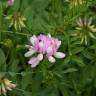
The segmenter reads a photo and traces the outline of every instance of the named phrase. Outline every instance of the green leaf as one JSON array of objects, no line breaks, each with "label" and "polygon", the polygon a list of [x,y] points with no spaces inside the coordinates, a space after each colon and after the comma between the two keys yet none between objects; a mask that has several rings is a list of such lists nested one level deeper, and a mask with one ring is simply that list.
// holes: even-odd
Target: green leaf
[{"label": "green leaf", "polygon": [[70,73],[78,71],[76,68],[69,68],[65,70],[61,73],[65,73],[63,74],[67,73]]},{"label": "green leaf", "polygon": [[84,47],[77,47],[72,50],[72,54],[76,54],[82,52],[84,49]]},{"label": "green leaf", "polygon": [[65,65],[69,63],[71,59],[71,57],[69,56],[64,59],[64,63]]},{"label": "green leaf", "polygon": [[6,73],[4,72],[0,72],[0,78],[4,77]]},{"label": "green leaf", "polygon": [[5,55],[2,49],[0,49],[0,66],[5,63],[6,60]]},{"label": "green leaf", "polygon": [[20,7],[20,0],[14,0],[15,2],[13,8],[16,12]]},{"label": "green leaf", "polygon": [[75,63],[79,66],[82,67],[86,66],[85,65],[82,58],[77,56],[73,56],[72,59],[74,62]]}]

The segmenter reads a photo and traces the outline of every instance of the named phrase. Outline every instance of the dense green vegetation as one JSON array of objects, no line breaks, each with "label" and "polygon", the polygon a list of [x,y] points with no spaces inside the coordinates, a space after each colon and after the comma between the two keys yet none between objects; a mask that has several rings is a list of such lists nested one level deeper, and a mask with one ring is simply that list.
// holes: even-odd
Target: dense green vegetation
[{"label": "dense green vegetation", "polygon": [[[12,81],[17,86],[12,91],[8,91],[6,96],[96,96],[96,0],[15,0],[13,5],[9,6],[7,3],[7,0],[0,0],[0,79],[6,78]],[[66,57],[63,59],[56,59],[56,61],[54,64],[50,63],[46,57],[40,63],[37,67],[33,68],[27,63],[29,59],[24,57],[25,52],[29,51],[28,50],[25,46],[25,45],[30,44],[29,40],[31,36],[36,35],[43,34],[47,35],[49,32],[54,38],[58,38],[62,43],[59,49],[60,51],[65,53]]]}]

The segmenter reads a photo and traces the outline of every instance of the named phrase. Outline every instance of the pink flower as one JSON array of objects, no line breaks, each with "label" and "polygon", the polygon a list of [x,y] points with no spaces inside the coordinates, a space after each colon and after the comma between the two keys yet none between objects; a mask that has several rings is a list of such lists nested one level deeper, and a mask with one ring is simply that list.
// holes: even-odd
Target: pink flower
[{"label": "pink flower", "polygon": [[[24,56],[27,57],[31,57],[28,63],[31,64],[31,67],[36,67],[39,63],[39,62],[43,60],[44,55],[48,58],[49,62],[54,63],[56,61],[54,57],[59,58],[64,58],[65,56],[65,54],[61,52],[57,52],[59,47],[60,47],[61,43],[61,41],[55,38],[51,37],[51,36],[49,33],[46,37],[46,35],[42,35],[36,36],[35,35],[30,38],[31,45],[27,45],[27,46],[29,49],[30,50],[26,53],[25,54]],[[37,52],[37,56],[33,57],[31,56],[34,54],[36,54]]]},{"label": "pink flower", "polygon": [[14,1],[15,0],[8,0],[8,5],[11,6],[13,5]]}]

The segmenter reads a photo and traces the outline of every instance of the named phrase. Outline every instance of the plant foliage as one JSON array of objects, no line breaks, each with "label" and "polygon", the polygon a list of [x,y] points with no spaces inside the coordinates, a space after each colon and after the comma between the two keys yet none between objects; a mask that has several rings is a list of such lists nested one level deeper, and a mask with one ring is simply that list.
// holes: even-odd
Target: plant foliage
[{"label": "plant foliage", "polygon": [[[15,89],[7,92],[7,96],[96,96],[96,37],[95,39],[96,35],[95,31],[94,34],[90,34],[92,36],[91,37],[84,34],[84,36],[87,36],[87,43],[86,45],[86,40],[82,43],[81,41],[83,34],[80,38],[80,35],[75,35],[79,32],[80,33],[76,28],[78,26],[77,21],[80,19],[78,18],[83,18],[87,17],[87,20],[89,20],[88,18],[92,17],[92,23],[96,28],[96,0],[15,0],[14,4],[12,6],[8,6],[6,5],[7,1],[5,0],[0,0],[0,78],[7,78],[9,79],[17,85]],[[50,33],[53,36],[61,40],[62,44],[59,50],[60,50],[66,54],[66,57],[63,59],[57,59],[55,64],[51,64],[47,59],[45,59],[35,68],[31,68],[28,64],[28,59],[24,58],[24,54],[27,50],[25,46],[25,45],[29,43],[29,37],[35,34],[36,35],[44,33],[42,34],[46,34]],[[88,30],[84,29],[82,29],[82,33],[86,31],[86,34],[88,34]],[[17,18],[19,17],[21,21],[15,22],[16,18]],[[10,28],[9,24],[13,22],[13,24]],[[85,1],[81,3],[77,1]],[[18,22],[21,24],[20,27],[18,23]],[[24,16],[24,18],[20,17],[21,16]],[[93,36],[94,35],[94,38],[90,38]],[[19,16],[16,15],[19,14],[21,15]],[[79,26],[81,29],[82,27]],[[16,16],[13,16],[15,14]],[[13,19],[12,16],[14,17]]]}]

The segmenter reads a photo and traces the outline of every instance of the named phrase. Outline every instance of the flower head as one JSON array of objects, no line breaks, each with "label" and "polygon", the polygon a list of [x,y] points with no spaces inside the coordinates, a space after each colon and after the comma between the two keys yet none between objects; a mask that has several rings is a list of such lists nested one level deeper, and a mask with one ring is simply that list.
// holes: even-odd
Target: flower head
[{"label": "flower head", "polygon": [[29,50],[26,54],[25,52],[25,57],[30,57],[34,54],[37,53],[38,55],[34,57],[31,58],[28,63],[32,65],[30,66],[33,67],[37,66],[42,59],[43,59],[44,55],[46,56],[51,63],[54,63],[56,61],[54,57],[59,58],[64,58],[65,56],[65,54],[61,52],[57,52],[59,47],[60,47],[61,43],[62,42],[57,39],[52,37],[51,36],[50,34],[46,35],[48,36],[44,35],[40,34],[42,35],[36,36],[35,35],[30,38],[31,45],[28,46]]},{"label": "flower head", "polygon": [[14,30],[21,30],[21,29],[26,27],[26,24],[25,26],[24,21],[26,21],[26,18],[19,13],[16,13],[12,14],[6,17],[7,20],[11,21],[9,25],[9,27],[13,27],[12,26],[16,29]]},{"label": "flower head", "polygon": [[75,6],[81,5],[86,2],[84,1],[86,0],[65,0],[70,3],[70,8],[77,7]]},{"label": "flower head", "polygon": [[84,45],[87,45],[90,38],[90,37],[94,39],[96,39],[95,34],[94,34],[96,31],[95,25],[92,24],[92,18],[89,18],[85,17],[83,18],[79,18],[78,22],[77,20],[77,25],[79,26],[75,27],[77,28],[75,29],[79,31],[73,35],[80,37],[79,38],[81,39],[81,44],[84,43],[86,44]]},{"label": "flower head", "polygon": [[12,81],[11,81],[7,79],[0,79],[0,96],[1,94],[6,95],[7,90],[11,91],[12,89],[16,87],[16,84],[13,84]]},{"label": "flower head", "polygon": [[11,6],[13,5],[14,1],[15,0],[8,0],[8,5]]}]

